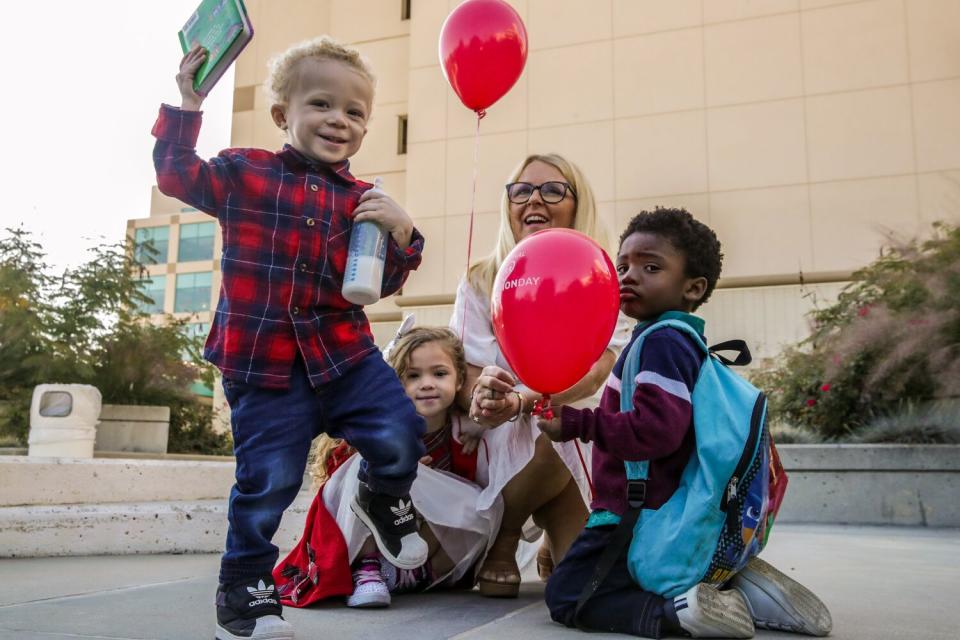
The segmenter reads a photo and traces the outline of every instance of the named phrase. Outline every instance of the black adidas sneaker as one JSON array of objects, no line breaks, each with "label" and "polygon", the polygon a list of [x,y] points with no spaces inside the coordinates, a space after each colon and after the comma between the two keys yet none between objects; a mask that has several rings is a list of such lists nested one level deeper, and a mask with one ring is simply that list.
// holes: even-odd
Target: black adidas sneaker
[{"label": "black adidas sneaker", "polygon": [[364,482],[360,482],[358,492],[351,503],[351,509],[370,530],[382,555],[394,566],[403,569],[416,569],[425,563],[428,557],[428,546],[418,533],[418,517],[409,494],[399,498],[383,494],[373,493]]},{"label": "black adidas sneaker", "polygon": [[215,639],[220,640],[293,640],[294,634],[292,625],[281,617],[282,610],[272,577],[250,579],[225,586],[219,585],[216,596],[217,624]]}]

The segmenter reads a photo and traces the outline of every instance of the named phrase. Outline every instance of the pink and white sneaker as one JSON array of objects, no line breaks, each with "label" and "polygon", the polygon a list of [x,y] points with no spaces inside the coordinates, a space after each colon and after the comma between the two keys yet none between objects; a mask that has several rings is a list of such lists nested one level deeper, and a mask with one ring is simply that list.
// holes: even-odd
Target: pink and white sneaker
[{"label": "pink and white sneaker", "polygon": [[361,608],[379,608],[388,607],[391,602],[391,595],[381,571],[381,559],[379,554],[368,554],[354,563],[352,576],[354,585],[354,591],[348,598],[346,603],[348,607]]}]

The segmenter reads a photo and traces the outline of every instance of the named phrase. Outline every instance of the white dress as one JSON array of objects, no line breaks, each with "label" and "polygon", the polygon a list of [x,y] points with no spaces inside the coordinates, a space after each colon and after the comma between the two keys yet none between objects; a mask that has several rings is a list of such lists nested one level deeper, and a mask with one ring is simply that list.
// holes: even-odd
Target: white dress
[{"label": "white dress", "polygon": [[[447,556],[455,562],[454,568],[448,574],[435,576],[431,587],[442,584],[451,586],[462,577],[483,557],[499,529],[503,511],[503,501],[498,495],[483,508],[478,508],[481,487],[454,474],[433,469],[420,463],[410,494],[417,510],[428,524]],[[323,487],[323,499],[325,507],[338,524],[346,542],[350,564],[356,560],[365,541],[369,536],[369,531],[350,508],[350,503],[358,488],[357,472],[362,458],[356,453],[335,471]],[[484,482],[488,474],[487,459],[481,445],[477,465],[477,481]],[[458,417],[454,417],[454,435],[458,433]]]},{"label": "white dress", "polygon": [[[508,422],[485,432],[483,439],[489,451],[488,479],[476,503],[478,511],[485,510],[498,501],[505,485],[533,459],[535,439],[540,435],[535,419],[529,416],[522,416],[515,422]],[[448,326],[459,335],[466,312],[465,334],[463,340],[466,359],[469,364],[480,367],[495,365],[513,373],[501,350],[494,334],[490,312],[490,301],[462,278],[458,286],[452,317]],[[577,484],[587,506],[591,501],[589,479],[592,445],[575,440],[562,443],[552,443]],[[616,327],[607,348],[617,356],[629,340],[632,323],[624,314],[620,312]],[[521,568],[531,560],[536,551],[536,546],[522,544],[517,557]],[[532,541],[539,537],[540,531],[529,522],[524,529],[524,540]],[[575,407],[596,406],[599,400],[599,390],[595,396],[570,404]]]}]

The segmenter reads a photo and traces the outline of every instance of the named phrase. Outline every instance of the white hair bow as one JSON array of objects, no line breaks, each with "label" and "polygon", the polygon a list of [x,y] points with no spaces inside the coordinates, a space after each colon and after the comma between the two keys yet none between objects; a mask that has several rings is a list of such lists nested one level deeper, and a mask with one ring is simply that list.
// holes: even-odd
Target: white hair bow
[{"label": "white hair bow", "polygon": [[412,313],[406,316],[405,316],[394,338],[390,340],[390,341],[383,350],[383,356],[386,361],[390,354],[395,347],[398,341],[415,326],[415,314]]}]

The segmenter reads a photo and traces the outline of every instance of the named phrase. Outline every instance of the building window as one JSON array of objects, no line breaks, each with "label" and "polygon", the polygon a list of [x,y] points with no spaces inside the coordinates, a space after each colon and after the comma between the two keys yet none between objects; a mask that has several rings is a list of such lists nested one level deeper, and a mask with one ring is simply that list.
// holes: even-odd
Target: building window
[{"label": "building window", "polygon": [[148,265],[166,263],[168,259],[169,226],[149,227],[137,228],[135,234],[135,257],[138,262]]},{"label": "building window", "polygon": [[166,281],[166,276],[160,275],[147,277],[140,280],[140,287],[143,294],[151,300],[140,304],[140,310],[148,314],[163,313],[164,308]]},{"label": "building window", "polygon": [[408,115],[400,115],[398,118],[398,141],[397,152],[399,156],[407,153]]},{"label": "building window", "polygon": [[401,0],[401,20],[410,20],[411,16],[411,8],[412,0]]},{"label": "building window", "polygon": [[176,290],[174,312],[195,312],[208,311],[210,307],[212,272],[202,272],[200,273],[178,274],[176,281]]},{"label": "building window", "polygon": [[180,224],[180,230],[177,262],[184,262],[204,260],[211,260],[213,256],[215,226],[213,222],[202,222],[202,223]]}]

